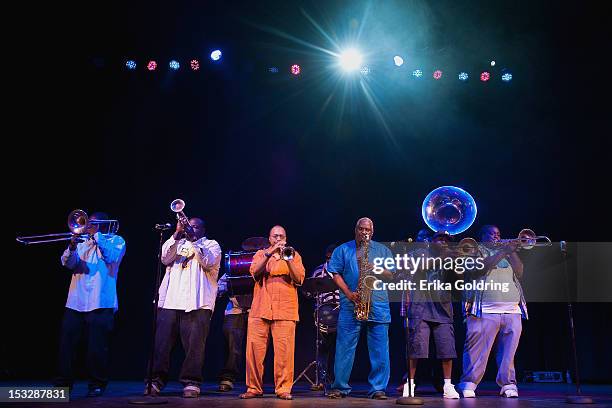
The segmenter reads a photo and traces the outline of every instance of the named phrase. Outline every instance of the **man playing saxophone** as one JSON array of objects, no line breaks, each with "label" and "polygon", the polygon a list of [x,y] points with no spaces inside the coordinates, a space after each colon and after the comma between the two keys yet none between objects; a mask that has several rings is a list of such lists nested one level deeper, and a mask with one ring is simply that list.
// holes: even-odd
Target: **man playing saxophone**
[{"label": "man playing saxophone", "polygon": [[391,320],[388,299],[386,291],[371,290],[375,278],[392,279],[392,273],[386,270],[381,274],[372,276],[372,260],[377,257],[392,258],[392,253],[386,246],[371,240],[374,228],[372,220],[368,218],[361,218],[356,223],[354,240],[345,243],[335,249],[328,264],[328,271],[334,275],[334,280],[340,289],[340,308],[337,328],[336,357],[334,370],[335,378],[332,389],[328,394],[329,399],[346,397],[352,389],[348,383],[353,364],[356,349],[362,327],[366,328],[371,369],[368,379],[370,386],[368,393],[369,398],[378,399],[387,399],[385,392],[390,374],[388,331]]}]

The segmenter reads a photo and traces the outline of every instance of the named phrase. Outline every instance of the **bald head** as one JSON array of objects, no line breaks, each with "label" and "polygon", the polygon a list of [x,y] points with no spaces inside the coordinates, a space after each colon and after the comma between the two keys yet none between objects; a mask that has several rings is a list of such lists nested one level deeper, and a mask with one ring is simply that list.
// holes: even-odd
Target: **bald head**
[{"label": "bald head", "polygon": [[286,241],[287,239],[286,233],[285,229],[281,226],[279,225],[275,225],[277,226],[272,227],[269,234],[269,241],[272,246],[278,242]]}]

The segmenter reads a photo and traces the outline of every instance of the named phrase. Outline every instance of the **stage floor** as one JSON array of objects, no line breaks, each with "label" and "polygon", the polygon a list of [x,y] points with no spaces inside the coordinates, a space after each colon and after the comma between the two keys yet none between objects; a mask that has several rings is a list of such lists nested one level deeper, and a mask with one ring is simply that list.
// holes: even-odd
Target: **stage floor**
[{"label": "stage floor", "polygon": [[[340,400],[328,400],[320,391],[314,392],[309,390],[306,383],[301,383],[294,387],[294,401],[278,400],[273,393],[273,387],[267,387],[265,397],[249,400],[239,400],[238,395],[245,390],[244,384],[240,384],[231,392],[225,393],[217,392],[217,383],[204,383],[202,389],[202,395],[197,399],[181,399],[182,387],[177,383],[170,383],[161,396],[168,400],[167,404],[160,406],[171,407],[257,407],[315,407],[319,408],[336,407],[396,406],[395,401],[399,394],[390,386],[388,390],[389,399],[385,401],[375,401],[366,398],[367,384],[355,384],[351,396]],[[444,400],[429,384],[417,388],[417,393],[424,399],[426,407],[468,407],[472,408],[505,407],[519,408],[530,407],[547,407],[574,406],[565,403],[565,397],[575,392],[575,387],[571,384],[519,384],[520,399],[507,399],[497,396],[497,385],[493,383],[485,383],[480,386],[477,399]],[[140,399],[144,384],[140,382],[115,381],[110,383],[104,397],[86,398],[87,383],[77,383],[71,396],[70,407],[91,407],[108,408],[136,406],[128,404],[131,399]],[[596,404],[589,407],[612,407],[612,385],[585,385],[582,393],[592,396]],[[58,403],[33,403],[21,402],[10,405],[17,407],[58,407]],[[48,386],[42,382],[27,382],[10,383],[2,382],[0,386]]]}]

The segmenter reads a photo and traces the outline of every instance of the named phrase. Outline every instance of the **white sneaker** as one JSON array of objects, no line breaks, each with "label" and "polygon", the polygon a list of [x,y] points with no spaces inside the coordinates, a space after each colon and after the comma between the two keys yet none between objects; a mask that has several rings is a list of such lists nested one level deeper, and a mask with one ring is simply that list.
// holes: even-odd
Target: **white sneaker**
[{"label": "white sneaker", "polygon": [[443,391],[444,391],[443,396],[443,398],[450,399],[459,399],[460,397],[459,393],[455,390],[455,386],[453,384],[447,383],[448,384],[444,384]]},{"label": "white sneaker", "polygon": [[506,389],[502,395],[502,396],[508,398],[518,398],[518,391],[514,389]]},{"label": "white sneaker", "polygon": [[415,395],[415,383],[411,384],[407,382],[407,383],[404,384],[402,396],[405,397],[414,397]]},{"label": "white sneaker", "polygon": [[464,399],[465,398],[475,398],[476,396],[475,392],[474,390],[470,390],[466,389],[462,391]]}]

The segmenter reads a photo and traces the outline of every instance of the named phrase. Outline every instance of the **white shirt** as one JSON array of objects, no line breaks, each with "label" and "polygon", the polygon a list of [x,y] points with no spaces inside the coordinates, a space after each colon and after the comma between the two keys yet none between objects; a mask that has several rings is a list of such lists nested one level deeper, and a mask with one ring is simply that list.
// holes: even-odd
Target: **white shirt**
[{"label": "white shirt", "polygon": [[118,307],[118,303],[116,291],[116,284],[119,266],[125,252],[125,241],[122,237],[112,234],[102,234],[98,231],[92,238],[77,244],[76,250],[71,252],[68,247],[61,256],[61,264],[73,271],[67,300],[66,307],[81,312],[87,312],[101,308],[112,308],[116,311]]},{"label": "white shirt", "polygon": [[166,272],[159,289],[159,297],[158,308],[182,310],[187,312],[199,309],[205,309],[214,310],[217,291],[217,280],[221,258],[221,248],[217,242],[203,237],[193,243],[184,239],[177,241],[172,236],[164,244],[162,248],[162,261],[166,266]]}]

